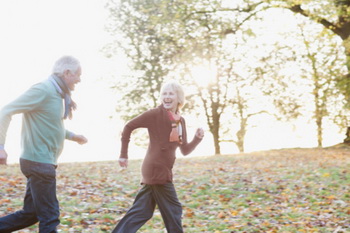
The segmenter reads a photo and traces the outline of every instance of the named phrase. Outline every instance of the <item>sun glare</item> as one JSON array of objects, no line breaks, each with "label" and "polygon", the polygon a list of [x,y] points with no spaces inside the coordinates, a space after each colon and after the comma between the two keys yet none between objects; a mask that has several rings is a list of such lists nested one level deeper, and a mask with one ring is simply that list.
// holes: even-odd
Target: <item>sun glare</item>
[{"label": "sun glare", "polygon": [[212,65],[207,65],[201,64],[203,65],[194,66],[191,70],[191,75],[194,79],[195,82],[202,87],[206,87],[207,86],[214,81],[217,74],[217,69]]}]

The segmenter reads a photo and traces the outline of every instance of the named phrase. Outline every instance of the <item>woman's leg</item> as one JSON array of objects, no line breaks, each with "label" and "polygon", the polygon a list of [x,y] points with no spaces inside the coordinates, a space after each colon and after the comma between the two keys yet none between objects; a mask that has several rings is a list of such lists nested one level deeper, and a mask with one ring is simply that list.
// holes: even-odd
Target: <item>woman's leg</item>
[{"label": "woman's leg", "polygon": [[168,183],[163,185],[153,185],[152,187],[154,198],[157,204],[160,211],[167,230],[170,233],[183,233],[181,218],[182,216],[182,208],[181,204],[178,199],[174,185],[172,183]]},{"label": "woman's leg", "polygon": [[153,215],[155,207],[155,202],[152,195],[151,185],[144,185],[139,192],[136,197],[132,207],[120,221],[112,232],[113,233],[134,233],[146,223]]}]

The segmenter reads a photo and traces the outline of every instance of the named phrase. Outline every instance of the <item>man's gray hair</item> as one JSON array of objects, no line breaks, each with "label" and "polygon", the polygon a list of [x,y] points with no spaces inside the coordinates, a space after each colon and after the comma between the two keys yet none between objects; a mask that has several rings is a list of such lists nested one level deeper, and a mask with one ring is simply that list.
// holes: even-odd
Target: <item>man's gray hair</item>
[{"label": "man's gray hair", "polygon": [[73,73],[77,72],[77,71],[80,67],[80,62],[75,58],[71,56],[64,56],[62,57],[56,61],[53,67],[52,73],[58,76],[62,76],[64,73],[64,72],[68,70],[72,72]]}]

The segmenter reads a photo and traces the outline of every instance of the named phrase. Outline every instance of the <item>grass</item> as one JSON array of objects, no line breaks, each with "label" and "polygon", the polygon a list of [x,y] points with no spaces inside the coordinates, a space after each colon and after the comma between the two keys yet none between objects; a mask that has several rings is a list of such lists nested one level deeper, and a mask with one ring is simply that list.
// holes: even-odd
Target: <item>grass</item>
[{"label": "grass", "polygon": [[[179,198],[183,205],[183,221],[184,231],[188,233],[203,232],[213,233],[236,232],[256,233],[261,232],[271,233],[278,232],[284,233],[315,232],[350,232],[350,150],[344,149],[288,149],[258,152],[247,154],[177,159],[174,170],[175,184]],[[61,221],[60,232],[110,232],[131,205],[140,186],[140,160],[131,161],[128,170],[119,169],[116,161],[105,162],[60,164],[57,172],[58,188],[58,196],[61,208]],[[25,180],[21,174],[17,165],[0,166],[1,195],[0,206],[0,216],[21,208],[25,187]],[[154,216],[139,232],[166,232],[159,212],[157,209]],[[29,232],[38,231],[36,226],[19,232]]]}]

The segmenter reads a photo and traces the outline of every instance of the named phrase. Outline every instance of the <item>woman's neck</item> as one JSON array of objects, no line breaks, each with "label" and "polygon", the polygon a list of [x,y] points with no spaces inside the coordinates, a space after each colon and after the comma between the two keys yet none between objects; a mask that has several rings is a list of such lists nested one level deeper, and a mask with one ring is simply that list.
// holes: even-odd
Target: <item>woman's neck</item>
[{"label": "woman's neck", "polygon": [[166,109],[166,110],[175,114],[177,113],[177,110],[173,109]]}]

